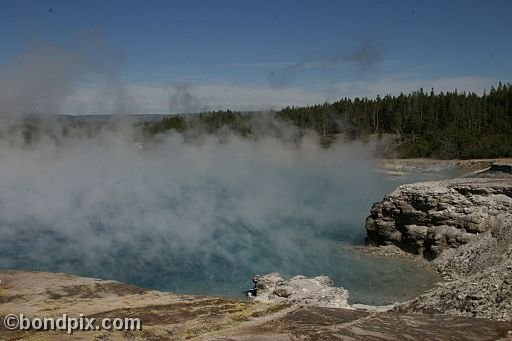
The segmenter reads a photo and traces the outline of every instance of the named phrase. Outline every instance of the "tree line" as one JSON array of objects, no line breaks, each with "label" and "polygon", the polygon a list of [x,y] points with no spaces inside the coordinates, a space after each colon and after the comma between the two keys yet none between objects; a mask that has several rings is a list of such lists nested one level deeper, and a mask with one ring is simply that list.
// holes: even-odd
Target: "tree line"
[{"label": "tree line", "polygon": [[[335,102],[308,106],[289,106],[270,114],[275,119],[291,123],[300,129],[317,131],[323,145],[328,146],[341,136],[351,139],[365,138],[370,135],[392,134],[395,155],[401,157],[470,158],[512,157],[512,85],[500,83],[481,95],[471,92],[460,92],[456,91],[435,93],[433,88],[429,93],[421,89],[408,94],[377,96],[373,98],[343,98]],[[157,123],[146,123],[144,129],[152,134],[171,129],[183,132],[192,127],[203,126],[210,133],[226,127],[245,136],[252,135],[251,117],[260,113],[241,113],[228,110],[211,112],[190,116],[184,115],[170,116]]]}]

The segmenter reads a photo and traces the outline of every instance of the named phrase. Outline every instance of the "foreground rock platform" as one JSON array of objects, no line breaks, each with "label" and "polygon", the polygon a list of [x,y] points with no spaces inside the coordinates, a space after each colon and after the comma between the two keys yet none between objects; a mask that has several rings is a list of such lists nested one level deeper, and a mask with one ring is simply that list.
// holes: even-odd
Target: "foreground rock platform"
[{"label": "foreground rock platform", "polygon": [[142,289],[118,282],[49,273],[0,270],[0,316],[22,313],[29,317],[58,317],[65,313],[70,316],[82,314],[99,319],[105,317],[139,317],[142,322],[142,330],[134,332],[116,332],[96,331],[76,332],[70,337],[65,332],[9,331],[0,326],[0,340],[67,340],[72,339],[95,340],[319,340],[400,340],[404,339],[443,340],[485,340],[508,339],[512,336],[512,323],[463,317],[389,312],[382,313],[318,307],[279,304],[268,304],[246,300],[232,300],[223,298],[181,295]]}]

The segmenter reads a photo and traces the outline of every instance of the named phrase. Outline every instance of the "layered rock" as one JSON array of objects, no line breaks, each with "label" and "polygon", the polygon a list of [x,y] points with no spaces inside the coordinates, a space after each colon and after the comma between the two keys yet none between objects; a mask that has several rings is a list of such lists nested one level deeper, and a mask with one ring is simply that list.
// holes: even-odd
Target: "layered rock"
[{"label": "layered rock", "polygon": [[432,262],[439,272],[451,280],[439,287],[435,288],[412,300],[399,305],[397,309],[401,311],[431,313],[440,313],[512,321],[512,218],[502,216],[488,233],[482,234],[475,240],[456,249],[448,250],[442,254]]},{"label": "layered rock", "polygon": [[409,312],[440,313],[512,321],[512,179],[508,173],[509,167],[490,167],[487,171],[474,173],[475,178],[463,178],[441,181],[425,182],[401,186],[381,201],[374,204],[366,223],[368,243],[372,245],[394,245],[405,251],[428,259],[437,271],[448,281],[439,286],[412,300],[398,305],[396,310]]},{"label": "layered rock", "polygon": [[287,303],[299,305],[307,305],[320,307],[341,308],[351,308],[348,303],[349,293],[347,290],[341,287],[334,287],[334,283],[328,276],[319,276],[311,278],[299,275],[286,280],[277,273],[271,273],[263,276],[257,275],[253,276],[254,287],[248,291],[248,297],[255,301],[267,303]]},{"label": "layered rock", "polygon": [[508,179],[468,178],[426,182],[402,185],[381,201],[374,204],[366,221],[367,241],[370,245],[388,245],[393,244],[410,253],[421,255],[428,259],[433,259],[439,256],[445,249],[456,248],[467,243],[496,224],[499,215],[512,215],[512,182]]}]

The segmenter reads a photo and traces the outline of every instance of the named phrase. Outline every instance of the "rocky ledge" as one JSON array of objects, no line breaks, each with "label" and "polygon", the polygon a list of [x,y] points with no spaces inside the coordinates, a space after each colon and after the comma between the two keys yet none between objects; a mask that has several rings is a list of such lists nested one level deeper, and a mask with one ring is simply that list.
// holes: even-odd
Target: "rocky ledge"
[{"label": "rocky ledge", "polygon": [[400,304],[396,309],[402,311],[432,313],[441,313],[512,321],[512,179],[508,173],[509,167],[492,166],[485,171],[473,174],[474,178],[463,178],[440,181],[425,182],[401,186],[381,201],[374,204],[366,223],[368,244],[375,246],[395,246],[406,252],[428,260],[441,275],[449,281],[411,301]]},{"label": "rocky ledge", "polygon": [[433,259],[440,255],[445,248],[456,248],[471,241],[480,234],[488,231],[495,226],[499,215],[512,215],[512,181],[505,179],[466,178],[449,180],[425,182],[400,186],[383,200],[374,204],[366,221],[367,241],[370,245],[386,245],[393,244],[408,252],[421,255],[428,259]]}]

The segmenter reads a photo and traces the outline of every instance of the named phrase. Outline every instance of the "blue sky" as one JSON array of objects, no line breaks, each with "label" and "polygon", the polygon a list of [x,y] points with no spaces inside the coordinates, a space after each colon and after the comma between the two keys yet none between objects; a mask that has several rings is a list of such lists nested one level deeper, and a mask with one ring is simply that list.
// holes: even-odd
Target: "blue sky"
[{"label": "blue sky", "polygon": [[[447,90],[455,88],[480,92],[501,80],[506,82],[512,80],[512,48],[511,1],[221,1],[47,1],[1,0],[0,5],[0,76],[11,69],[27,67],[21,56],[31,55],[41,69],[53,69],[45,66],[43,60],[56,60],[39,56],[46,47],[59,48],[59,58],[65,55],[74,56],[73,66],[81,70],[63,78],[71,89],[59,105],[59,110],[86,113],[108,111],[108,105],[90,105],[99,96],[95,82],[113,83],[135,103],[137,112],[193,111],[201,108],[267,109],[289,104],[315,103],[347,96],[361,96],[412,91],[420,87]],[[43,74],[39,76],[51,84],[53,77]],[[184,92],[192,102],[177,97]],[[19,72],[24,77],[31,77],[29,72]]]}]

